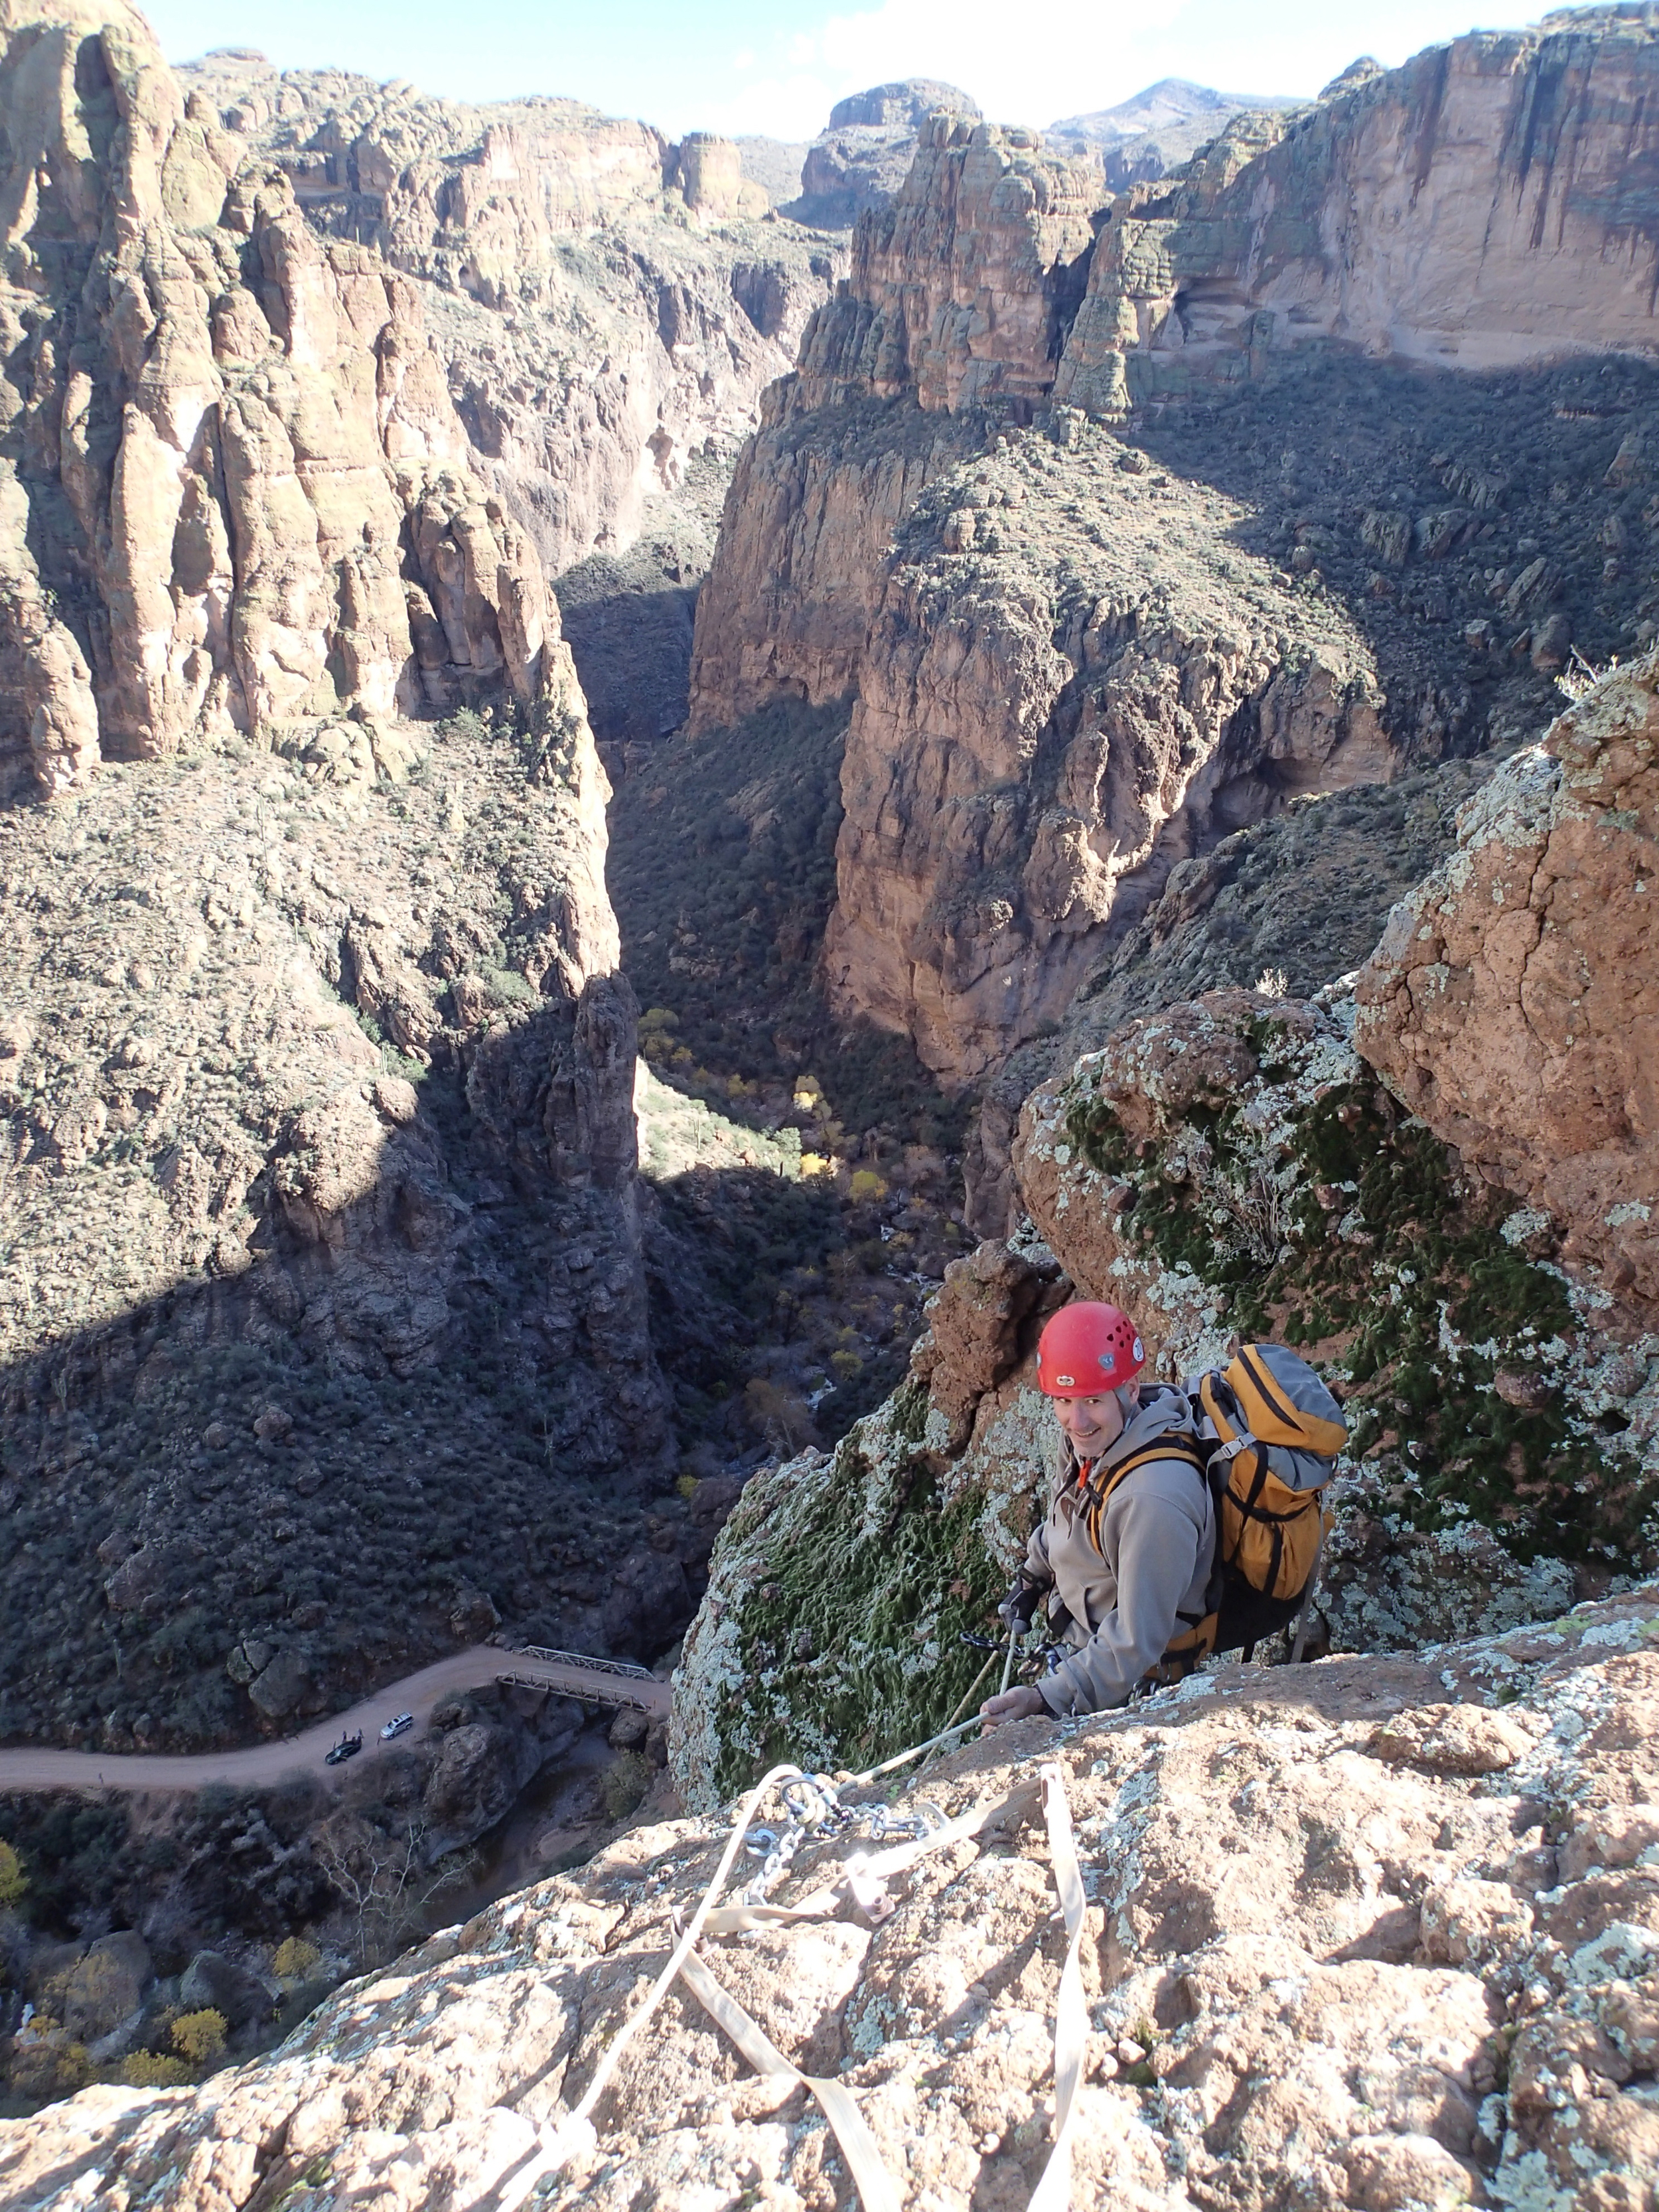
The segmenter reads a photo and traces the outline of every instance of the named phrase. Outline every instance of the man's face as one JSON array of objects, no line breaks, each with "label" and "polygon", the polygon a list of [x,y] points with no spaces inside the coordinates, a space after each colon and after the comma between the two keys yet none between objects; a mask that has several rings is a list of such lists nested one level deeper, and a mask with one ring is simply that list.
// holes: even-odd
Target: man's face
[{"label": "man's face", "polygon": [[1122,1433],[1126,1419],[1117,1395],[1109,1392],[1085,1397],[1055,1397],[1052,1401],[1057,1419],[1079,1459],[1092,1459],[1110,1447]]}]

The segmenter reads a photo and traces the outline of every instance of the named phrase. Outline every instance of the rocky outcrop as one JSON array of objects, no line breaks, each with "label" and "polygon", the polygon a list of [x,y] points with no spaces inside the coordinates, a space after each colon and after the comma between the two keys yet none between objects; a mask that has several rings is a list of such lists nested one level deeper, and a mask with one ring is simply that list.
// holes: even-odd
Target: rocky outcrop
[{"label": "rocky outcrop", "polygon": [[1659,1121],[1651,1090],[1659,1056],[1659,963],[1654,920],[1659,783],[1654,749],[1659,725],[1659,655],[1610,672],[1553,725],[1541,744],[1509,763],[1461,816],[1457,852],[1401,902],[1358,983],[1358,1044],[1396,1094],[1478,1173],[1528,1202],[1575,1265],[1594,1270],[1612,1293],[1650,1321],[1659,1315]]},{"label": "rocky outcrop", "polygon": [[52,790],[80,781],[94,758],[153,758],[191,742],[246,734],[269,746],[295,727],[337,716],[382,726],[424,708],[497,694],[528,707],[574,684],[534,544],[465,469],[466,440],[422,329],[415,291],[359,246],[319,242],[284,183],[239,177],[235,142],[187,105],[136,15],[76,18],[71,9],[43,15],[14,9],[0,69],[9,119],[10,256],[0,305],[9,361],[6,497],[15,512],[4,599],[12,616],[0,662],[0,775]]},{"label": "rocky outcrop", "polygon": [[827,127],[807,149],[800,171],[800,196],[787,210],[799,220],[829,228],[850,227],[864,211],[884,209],[902,186],[916,150],[919,131],[930,115],[939,112],[977,119],[981,112],[975,101],[957,88],[934,80],[914,79],[878,86],[835,104]]},{"label": "rocky outcrop", "polygon": [[1089,219],[1097,187],[1087,167],[1043,155],[1036,133],[935,114],[921,125],[912,167],[891,206],[869,216],[854,235],[853,270],[843,290],[815,316],[802,344],[796,405],[818,406],[870,391],[881,398],[913,393],[922,410],[953,411],[994,401],[1036,399],[1050,388],[1060,332],[1075,307],[1093,234]]},{"label": "rocky outcrop", "polygon": [[735,142],[709,132],[691,131],[676,149],[672,175],[690,211],[711,220],[744,216],[756,219],[767,213],[771,203],[762,187],[748,182],[743,173],[741,151]]},{"label": "rocky outcrop", "polygon": [[1641,10],[1608,7],[1559,11],[1530,31],[1472,33],[1389,71],[1355,70],[1300,116],[1239,118],[1174,185],[1140,185],[1110,210],[1056,382],[1057,396],[1115,418],[1142,402],[1261,374],[1276,355],[1330,342],[1435,365],[1488,370],[1577,351],[1652,350],[1659,211],[1651,187],[1659,36]]},{"label": "rocky outcrop", "polygon": [[1172,1377],[1221,1363],[1235,1339],[1270,1336],[1298,1346],[1328,1373],[1346,1406],[1352,1434],[1322,1601],[1340,1646],[1410,1645],[1529,1616],[1601,1577],[1650,1559],[1659,1460],[1659,1341],[1565,1279],[1547,1219],[1488,1191],[1381,1086],[1351,1043],[1352,1000],[1320,1006],[1220,992],[1133,1024],[1033,1095],[1024,1111],[1013,1158],[1022,1202],[1083,1295],[1111,1297],[1131,1311]]},{"label": "rocky outcrop", "polygon": [[[1131,1714],[1066,1728],[1029,1722],[929,1768],[926,1794],[949,1812],[983,1811],[977,1832],[890,1877],[890,1909],[875,1927],[848,1902],[827,1918],[705,1941],[702,1962],[792,2061],[852,2095],[885,2164],[951,2211],[1027,2198],[1049,2155],[1054,2022],[1065,1946],[1043,1843],[1037,1764],[1057,1760],[1078,1840],[1085,1894],[1079,1953],[1087,2028],[1071,2158],[1077,2199],[1163,2203],[1217,2192],[1244,2209],[1479,2201],[1641,2204],[1656,2152],[1649,2086],[1659,2056],[1659,1879],[1650,1866],[1658,1695],[1649,1588],[1553,1624],[1409,1662],[1338,1661],[1276,1678],[1236,1670]],[[141,2198],[167,2209],[252,2208],[319,2185],[342,2206],[507,2202],[545,2169],[536,2158],[667,1954],[669,1916],[694,1909],[726,1824],[692,1820],[635,1829],[573,1874],[506,1899],[331,1999],[270,2056],[179,2090],[90,2089],[29,2119],[0,2121],[0,2169],[9,2201],[30,2209],[71,2191],[92,2212]],[[848,2185],[804,2090],[757,2075],[683,1989],[665,1999],[595,2107],[596,2142],[541,2191],[556,2209],[763,2193],[823,2203]],[[837,1879],[848,1840],[810,1833],[771,1898],[787,1905]],[[871,1794],[852,1791],[863,1842]]]},{"label": "rocky outcrop", "polygon": [[[913,510],[872,625],[844,758],[836,903],[825,940],[824,973],[839,1002],[912,1036],[922,1060],[951,1085],[982,1077],[1025,1037],[1059,1021],[1107,945],[1157,896],[1173,866],[1296,793],[1387,777],[1395,765],[1365,645],[1334,608],[1314,611],[1221,553],[1221,530],[1195,540],[1172,526],[1168,486],[1127,474],[1116,441],[1089,431],[1064,457],[1035,433],[1008,439],[1004,451],[934,484]],[[1285,652],[1294,623],[1302,650]]]},{"label": "rocky outcrop", "polygon": [[739,148],[704,132],[672,145],[644,124],[605,118],[575,101],[537,97],[475,107],[336,71],[276,71],[258,55],[219,53],[180,71],[180,80],[242,167],[288,177],[309,226],[324,239],[366,242],[424,297],[436,365],[464,422],[471,467],[533,536],[546,569],[556,574],[595,550],[623,552],[707,447],[727,458],[753,425],[760,392],[787,367],[806,318],[824,295],[838,262],[832,243],[770,221],[764,191],[743,179]]},{"label": "rocky outcrop", "polygon": [[981,444],[977,425],[952,416],[984,400],[1047,388],[1043,363],[1079,259],[1091,237],[1079,173],[1036,153],[1032,137],[939,117],[924,125],[915,161],[894,204],[859,228],[852,277],[805,332],[798,372],[767,396],[760,432],[738,464],[713,568],[699,602],[691,678],[692,729],[720,727],[784,692],[818,703],[843,696],[855,684],[884,586],[888,545],[927,483]]}]

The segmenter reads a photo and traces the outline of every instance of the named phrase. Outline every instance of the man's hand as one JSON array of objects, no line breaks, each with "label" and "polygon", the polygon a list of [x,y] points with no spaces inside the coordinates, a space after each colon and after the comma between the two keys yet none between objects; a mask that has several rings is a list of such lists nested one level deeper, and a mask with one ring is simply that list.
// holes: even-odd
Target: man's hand
[{"label": "man's hand", "polygon": [[1020,1686],[1003,1692],[985,1701],[980,1708],[980,1717],[988,1728],[1026,1717],[1049,1715],[1049,1709],[1038,1690],[1031,1686]]},{"label": "man's hand", "polygon": [[1022,1575],[997,1608],[998,1614],[1008,1630],[1022,1637],[1029,1631],[1042,1591],[1042,1586]]}]

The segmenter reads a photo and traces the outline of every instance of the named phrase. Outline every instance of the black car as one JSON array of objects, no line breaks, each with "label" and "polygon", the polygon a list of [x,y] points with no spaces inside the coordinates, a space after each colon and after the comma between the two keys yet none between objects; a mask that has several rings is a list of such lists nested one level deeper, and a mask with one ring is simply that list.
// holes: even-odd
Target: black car
[{"label": "black car", "polygon": [[343,1735],[341,1738],[325,1755],[325,1763],[331,1766],[340,1764],[356,1755],[361,1751],[363,1742],[363,1733],[360,1730],[351,1735]]}]

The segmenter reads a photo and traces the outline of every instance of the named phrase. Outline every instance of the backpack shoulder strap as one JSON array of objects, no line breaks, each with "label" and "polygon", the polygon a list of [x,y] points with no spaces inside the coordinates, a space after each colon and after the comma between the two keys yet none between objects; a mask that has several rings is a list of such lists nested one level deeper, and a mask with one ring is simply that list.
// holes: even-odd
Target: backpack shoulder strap
[{"label": "backpack shoulder strap", "polygon": [[1101,1552],[1103,1516],[1109,1502],[1124,1480],[1139,1468],[1160,1460],[1179,1460],[1191,1466],[1207,1486],[1207,1461],[1192,1437],[1181,1432],[1170,1432],[1139,1448],[1109,1470],[1106,1480],[1097,1487],[1092,1479],[1086,1487],[1085,1523],[1090,1540],[1097,1552]]}]

